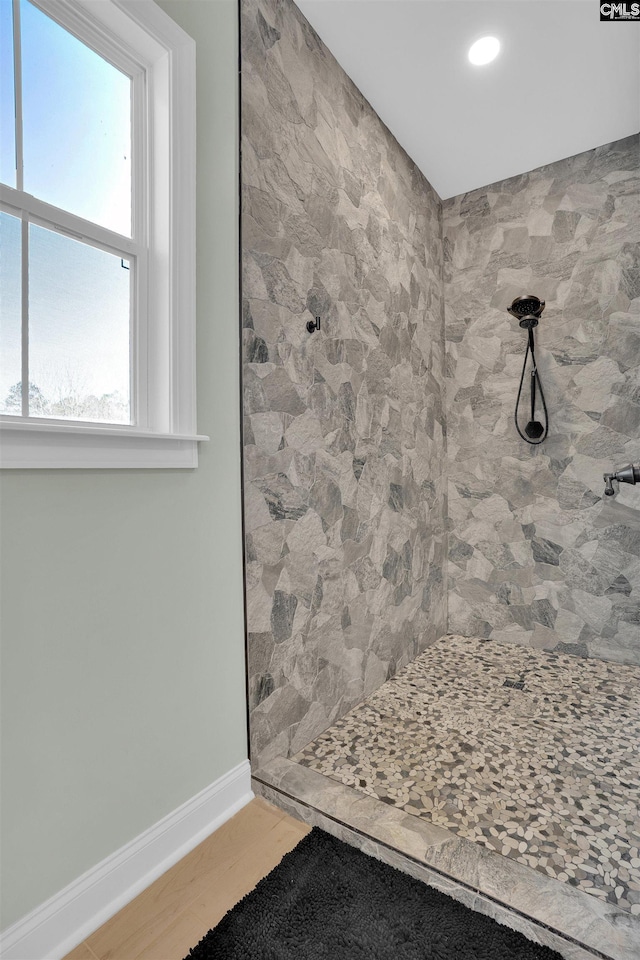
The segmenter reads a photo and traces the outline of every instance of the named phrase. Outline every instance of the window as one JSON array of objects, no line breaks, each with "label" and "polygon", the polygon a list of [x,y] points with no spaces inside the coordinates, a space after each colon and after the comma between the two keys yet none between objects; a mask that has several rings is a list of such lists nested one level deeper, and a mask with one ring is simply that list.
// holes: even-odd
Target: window
[{"label": "window", "polygon": [[0,295],[3,313],[0,328],[0,423],[3,467],[60,467],[195,466],[198,438],[195,427],[195,44],[150,0],[130,4],[122,0],[14,0],[0,3]]}]

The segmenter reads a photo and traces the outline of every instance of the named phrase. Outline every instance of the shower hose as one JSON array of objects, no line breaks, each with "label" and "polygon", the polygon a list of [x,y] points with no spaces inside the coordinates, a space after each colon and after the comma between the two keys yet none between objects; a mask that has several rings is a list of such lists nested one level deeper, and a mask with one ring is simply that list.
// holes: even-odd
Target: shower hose
[{"label": "shower hose", "polygon": [[[546,439],[548,432],[548,413],[543,390],[537,368],[535,357],[535,349],[533,329],[528,328],[528,340],[514,414],[514,420],[517,431],[521,438],[531,445],[539,445]],[[537,439],[532,439],[524,434],[518,425],[518,414],[529,354],[531,354],[532,367],[530,380],[531,390],[530,423],[535,423],[536,380],[544,411],[544,426],[542,435]]]}]

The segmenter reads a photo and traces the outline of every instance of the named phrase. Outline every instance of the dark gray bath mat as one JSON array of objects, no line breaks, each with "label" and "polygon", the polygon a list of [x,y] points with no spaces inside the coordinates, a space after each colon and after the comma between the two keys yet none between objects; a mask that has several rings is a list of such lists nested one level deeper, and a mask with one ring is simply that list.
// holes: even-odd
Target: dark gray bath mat
[{"label": "dark gray bath mat", "polygon": [[278,865],[191,950],[187,960],[561,960],[559,953],[528,941],[525,937],[466,907],[451,898],[315,828]]}]

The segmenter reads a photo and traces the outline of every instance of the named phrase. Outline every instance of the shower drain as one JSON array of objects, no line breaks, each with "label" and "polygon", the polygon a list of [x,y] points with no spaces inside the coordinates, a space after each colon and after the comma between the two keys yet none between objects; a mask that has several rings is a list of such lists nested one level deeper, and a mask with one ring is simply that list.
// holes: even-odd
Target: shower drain
[{"label": "shower drain", "polygon": [[502,686],[522,690],[524,689],[525,684],[524,680],[517,680],[505,679]]}]

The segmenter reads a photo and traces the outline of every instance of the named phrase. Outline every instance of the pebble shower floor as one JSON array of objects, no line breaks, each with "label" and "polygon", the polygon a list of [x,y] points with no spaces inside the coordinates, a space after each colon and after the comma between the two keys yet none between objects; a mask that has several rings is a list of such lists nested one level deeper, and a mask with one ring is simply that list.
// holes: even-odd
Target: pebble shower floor
[{"label": "pebble shower floor", "polygon": [[640,914],[640,668],[546,652],[492,641],[450,636],[440,640],[299,753],[294,760],[329,777],[490,848],[634,914]]}]

